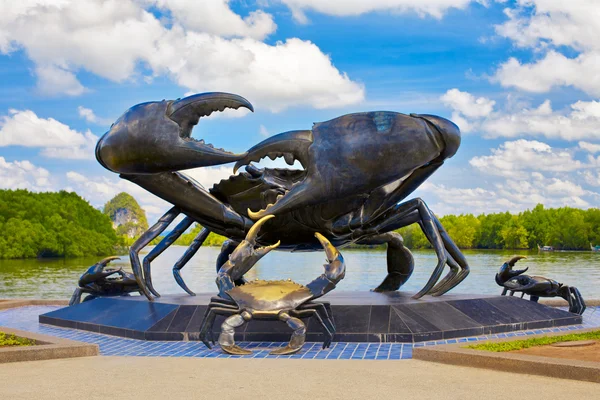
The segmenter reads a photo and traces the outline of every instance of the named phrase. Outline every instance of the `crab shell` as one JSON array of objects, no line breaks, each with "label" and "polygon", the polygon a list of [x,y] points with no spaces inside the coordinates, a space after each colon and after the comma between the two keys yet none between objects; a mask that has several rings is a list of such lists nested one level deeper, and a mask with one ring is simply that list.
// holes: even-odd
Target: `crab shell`
[{"label": "crab shell", "polygon": [[294,309],[304,303],[315,297],[306,286],[289,280],[276,280],[272,281],[260,280],[255,280],[234,288],[226,292],[241,310],[246,310],[254,314],[277,314],[282,311]]}]

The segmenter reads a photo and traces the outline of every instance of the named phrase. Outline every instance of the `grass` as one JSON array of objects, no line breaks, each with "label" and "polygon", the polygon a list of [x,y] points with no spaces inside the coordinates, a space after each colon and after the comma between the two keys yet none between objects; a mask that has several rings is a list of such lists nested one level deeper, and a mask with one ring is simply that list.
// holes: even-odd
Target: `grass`
[{"label": "grass", "polygon": [[492,343],[485,343],[470,345],[465,347],[472,349],[496,352],[505,352],[523,349],[531,347],[548,345],[559,342],[600,339],[600,330],[588,332],[557,336],[543,337],[512,341]]},{"label": "grass", "polygon": [[18,337],[13,335],[9,335],[3,332],[0,332],[0,348],[4,347],[15,346],[30,346],[36,344],[34,340]]}]

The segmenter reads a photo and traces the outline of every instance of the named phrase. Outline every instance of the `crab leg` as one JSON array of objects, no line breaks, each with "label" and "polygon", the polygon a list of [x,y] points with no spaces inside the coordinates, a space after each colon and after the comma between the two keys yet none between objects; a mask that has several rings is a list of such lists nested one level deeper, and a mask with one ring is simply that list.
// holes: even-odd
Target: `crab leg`
[{"label": "crab leg", "polygon": [[132,269],[141,291],[149,300],[153,300],[152,296],[145,284],[142,272],[142,267],[139,260],[139,253],[141,249],[150,243],[150,242],[164,231],[180,213],[180,211],[177,207],[173,207],[159,219],[159,221],[151,227],[143,234],[140,237],[131,247],[129,252]]},{"label": "crab leg", "polygon": [[314,316],[321,325],[326,336],[327,336],[323,343],[323,349],[330,347],[331,341],[332,341],[336,331],[330,319],[327,315],[323,304],[317,303],[308,303],[304,308],[293,311],[295,317],[310,317]]},{"label": "crab leg", "polygon": [[81,297],[84,293],[84,291],[80,288],[76,288],[70,300],[68,305],[70,306],[81,303]]},{"label": "crab leg", "polygon": [[567,300],[569,304],[569,312],[577,314],[582,315],[586,308],[586,305],[582,296],[578,289],[575,287],[568,287],[567,294]]},{"label": "crab leg", "polygon": [[[217,274],[222,266],[228,261],[230,256],[235,250],[240,243],[236,241],[230,240],[226,240],[223,244],[221,248],[221,252],[219,254],[217,258],[216,264],[216,268]],[[245,283],[246,281],[243,276],[234,281],[234,282],[237,287]]]},{"label": "crab leg", "polygon": [[434,296],[440,296],[452,289],[462,282],[470,273],[470,269],[465,257],[450,237],[438,218],[432,213],[433,218],[444,243],[445,248],[448,254],[448,265],[450,266],[451,270],[446,277],[433,288],[431,294]]},{"label": "crab leg", "polygon": [[210,194],[204,187],[190,177],[182,173],[176,172],[170,173],[166,172],[157,174],[143,175],[131,175],[121,174],[120,177],[129,180],[166,201],[174,205],[188,216],[192,218],[206,228],[226,236],[243,236],[252,225],[252,221],[240,215]]},{"label": "crab leg", "polygon": [[235,334],[235,329],[248,321],[252,318],[250,313],[245,311],[239,314],[235,314],[227,318],[223,323],[221,329],[222,329],[218,341],[223,351],[230,354],[237,355],[248,355],[253,353],[251,351],[243,349],[235,344],[234,336]]},{"label": "crab leg", "polygon": [[143,269],[145,281],[148,290],[157,297],[161,296],[153,287],[151,275],[151,262],[176,241],[189,227],[194,221],[189,217],[185,217],[159,244],[155,246],[149,254],[143,259]]},{"label": "crab leg", "polygon": [[180,259],[174,264],[173,269],[173,274],[176,281],[182,289],[192,296],[195,296],[195,293],[188,288],[183,279],[180,272],[181,270],[187,263],[197,252],[204,242],[208,236],[210,232],[207,228],[203,228],[188,248]]},{"label": "crab leg", "polygon": [[287,324],[290,328],[294,330],[291,338],[289,342],[285,347],[277,349],[268,354],[275,355],[286,355],[295,353],[301,349],[305,341],[306,335],[306,327],[302,321],[298,318],[292,317],[287,313],[283,312],[279,314],[279,319]]},{"label": "crab leg", "polygon": [[387,260],[388,274],[384,280],[374,291],[379,292],[393,291],[399,288],[409,279],[413,272],[414,268],[414,260],[412,254],[404,245],[402,236],[396,232],[390,232],[378,235],[362,240],[358,243],[367,245],[387,243]]},{"label": "crab leg", "polygon": [[330,305],[328,302],[321,303],[317,302],[316,303],[311,302],[301,305],[296,309],[300,311],[305,310],[315,310],[321,314],[321,316],[326,323],[329,324],[329,330],[335,333],[336,329],[335,323],[332,318],[332,313]]},{"label": "crab leg", "polygon": [[447,265],[449,266],[450,270],[447,275],[438,282],[431,291],[430,294],[433,296],[437,296],[441,295],[447,291],[440,292],[440,289],[444,289],[444,287],[449,285],[458,275],[462,271],[459,265],[449,253],[448,255]]},{"label": "crab leg", "polygon": [[[438,256],[438,263],[430,279],[422,290],[412,297],[419,298],[425,294],[429,294],[438,296],[448,291],[460,283],[469,274],[469,267],[463,255],[444,229],[438,230],[442,225],[421,199],[417,198],[398,205],[384,214],[369,230],[377,232],[391,231],[414,223],[418,223]],[[445,263],[450,266],[451,270],[448,275],[438,285],[434,286],[439,279]],[[455,272],[457,264],[460,269],[459,273]]]},{"label": "crab leg", "polygon": [[236,306],[232,307],[228,305],[214,303],[210,302],[208,306],[199,329],[199,339],[205,344],[207,348],[211,349],[210,344],[206,338],[207,334],[210,336],[210,341],[215,342],[212,338],[212,328],[214,324],[214,321],[217,315],[231,315],[236,314],[240,311]]},{"label": "crab leg", "polygon": [[447,255],[442,238],[433,219],[433,215],[425,203],[419,198],[417,198],[397,205],[383,215],[384,222],[381,227],[376,227],[375,230],[385,227],[385,230],[394,230],[393,226],[402,227],[414,222],[419,222],[425,235],[436,253],[438,262],[430,278],[426,284],[413,298],[417,299],[429,293],[439,279],[442,273],[447,260]]},{"label": "crab leg", "polygon": [[325,333],[328,337],[327,338],[324,342],[323,344],[323,348],[329,348],[334,336],[335,332],[335,330],[332,331],[331,329],[325,321],[317,310],[316,309],[314,315],[324,329]]}]

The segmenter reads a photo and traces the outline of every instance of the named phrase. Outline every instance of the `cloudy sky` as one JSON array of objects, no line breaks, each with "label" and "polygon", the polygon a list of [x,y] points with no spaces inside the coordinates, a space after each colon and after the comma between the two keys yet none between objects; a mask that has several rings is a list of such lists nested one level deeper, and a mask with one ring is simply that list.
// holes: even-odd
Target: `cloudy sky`
[{"label": "cloudy sky", "polygon": [[[232,151],[243,151],[270,135],[293,129],[308,129],[314,123],[352,112],[374,110],[439,114],[455,121],[464,133],[459,152],[416,192],[439,214],[520,211],[541,203],[549,207],[570,206],[585,208],[600,205],[600,4],[597,0],[215,0],[0,0],[0,188],[40,190],[74,190],[99,207],[123,189],[134,195],[154,220],[169,205],[104,169],[93,158],[94,143],[127,108],[142,101],[172,99],[203,91],[225,91],[243,95],[255,105],[255,113],[227,112],[200,122],[193,135]],[[231,165],[191,171],[207,187],[232,173]]]}]

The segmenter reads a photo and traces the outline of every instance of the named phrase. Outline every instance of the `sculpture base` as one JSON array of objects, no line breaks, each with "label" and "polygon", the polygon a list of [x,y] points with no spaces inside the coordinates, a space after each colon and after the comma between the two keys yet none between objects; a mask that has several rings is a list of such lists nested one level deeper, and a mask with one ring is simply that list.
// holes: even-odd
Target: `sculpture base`
[{"label": "sculpture base", "polygon": [[[334,341],[359,342],[418,342],[578,324],[582,323],[582,317],[568,312],[515,297],[503,296],[447,295],[436,297],[427,296],[418,300],[412,299],[408,293],[338,292],[327,294],[322,300],[330,302],[337,329]],[[198,340],[199,327],[212,293],[203,293],[196,296],[178,295],[163,296],[152,302],[141,296],[100,298],[40,315],[38,322],[52,325],[144,340]],[[289,341],[291,331],[283,322],[254,320],[237,329],[236,336],[237,341]],[[304,320],[308,328],[307,341],[323,341],[318,321]],[[213,330],[218,333],[223,318],[218,316]]]}]

